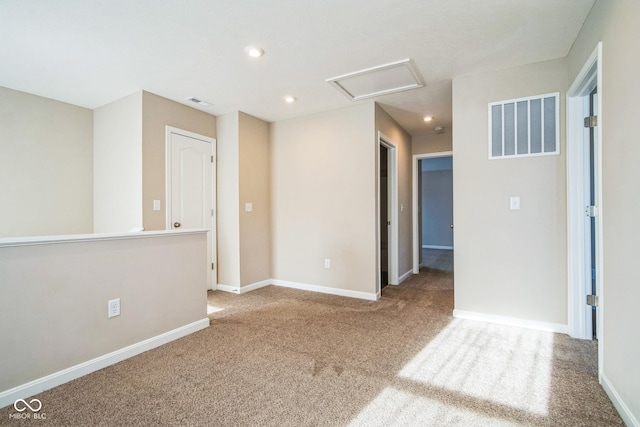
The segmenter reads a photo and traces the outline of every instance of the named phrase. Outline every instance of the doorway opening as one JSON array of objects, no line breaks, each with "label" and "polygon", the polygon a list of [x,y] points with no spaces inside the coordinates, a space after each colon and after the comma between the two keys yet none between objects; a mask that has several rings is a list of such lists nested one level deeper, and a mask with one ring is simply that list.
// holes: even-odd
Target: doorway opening
[{"label": "doorway opening", "polygon": [[419,159],[420,176],[418,185],[419,191],[419,235],[421,256],[420,261],[420,267],[444,271],[453,272],[453,171],[452,156]]},{"label": "doorway opening", "polygon": [[376,202],[377,268],[376,277],[378,298],[380,295],[381,289],[387,285],[398,285],[398,181],[396,145],[380,131],[378,137],[378,148],[376,152]]},{"label": "doorway opening", "polygon": [[567,94],[567,186],[569,301],[569,330],[572,337],[591,340],[598,339],[598,360],[600,373],[602,366],[602,354],[604,295],[602,253],[602,184],[601,180],[602,128],[601,71],[602,44],[599,43],[571,86]]},{"label": "doorway opening", "polygon": [[389,270],[389,258],[388,254],[390,223],[389,219],[388,182],[388,149],[384,144],[379,144],[379,202],[380,228],[379,232],[380,238],[380,290],[389,284],[388,268]]},{"label": "doorway opening", "polygon": [[[418,275],[425,256],[442,266],[453,269],[453,183],[452,179],[453,163],[453,151],[413,155],[413,173],[413,273]],[[429,204],[429,208],[436,206],[427,216],[432,218],[433,223],[430,222],[431,230],[424,230],[425,203]],[[428,179],[430,174],[432,178],[429,183],[434,185],[424,198],[423,191],[429,189],[424,187],[424,179]],[[423,172],[423,167],[436,170],[450,170],[446,172],[440,172],[429,174],[428,171]],[[446,191],[440,191],[439,185],[447,185]],[[436,161],[430,165],[421,162],[433,160]],[[447,183],[438,185],[437,181],[442,181]]]}]

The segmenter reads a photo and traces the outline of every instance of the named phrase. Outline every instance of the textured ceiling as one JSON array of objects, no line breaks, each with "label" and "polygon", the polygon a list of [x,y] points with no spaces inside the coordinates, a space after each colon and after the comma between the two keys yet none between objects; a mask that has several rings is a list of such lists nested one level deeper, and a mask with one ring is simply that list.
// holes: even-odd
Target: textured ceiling
[{"label": "textured ceiling", "polygon": [[[326,82],[327,78],[411,57],[426,87],[375,98],[413,136],[428,132],[435,126],[451,127],[451,79],[457,76],[558,58],[567,54],[595,0],[297,0],[1,0],[0,5],[0,85],[93,109],[143,89],[185,104],[191,95],[214,105],[202,109],[216,115],[239,110],[271,122],[316,112],[346,107],[355,104]],[[258,60],[247,57],[243,49],[250,44],[261,46],[267,54]],[[282,96],[291,94],[299,100],[293,104],[285,104]],[[437,119],[427,126],[422,120],[423,115],[433,115]]]}]

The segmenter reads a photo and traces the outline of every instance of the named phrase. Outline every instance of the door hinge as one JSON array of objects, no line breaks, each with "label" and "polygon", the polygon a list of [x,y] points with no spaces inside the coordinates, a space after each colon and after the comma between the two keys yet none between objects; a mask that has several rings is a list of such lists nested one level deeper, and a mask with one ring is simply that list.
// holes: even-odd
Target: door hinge
[{"label": "door hinge", "polygon": [[598,124],[598,120],[597,116],[589,116],[584,118],[584,127],[587,128],[592,128],[597,126]]},{"label": "door hinge", "polygon": [[215,263],[211,263],[211,269],[214,270],[215,270]]},{"label": "door hinge", "polygon": [[588,217],[597,217],[598,215],[598,206],[586,206],[585,209],[585,215]]},{"label": "door hinge", "polygon": [[595,307],[599,306],[598,296],[596,295],[587,295],[586,297],[586,301],[587,305]]},{"label": "door hinge", "polygon": [[214,157],[215,156],[211,155],[211,163],[214,163]]},{"label": "door hinge", "polygon": [[211,209],[211,215],[213,218],[214,214],[214,209]]}]

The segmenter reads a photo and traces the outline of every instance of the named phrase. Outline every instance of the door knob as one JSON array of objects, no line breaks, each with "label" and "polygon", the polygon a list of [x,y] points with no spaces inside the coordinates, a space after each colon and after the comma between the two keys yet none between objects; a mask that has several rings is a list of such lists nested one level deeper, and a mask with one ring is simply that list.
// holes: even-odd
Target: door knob
[{"label": "door knob", "polygon": [[180,228],[181,224],[180,222],[174,222],[173,226],[175,227],[173,228]]},{"label": "door knob", "polygon": [[450,224],[450,228],[453,229],[454,227],[454,225],[452,224]]}]

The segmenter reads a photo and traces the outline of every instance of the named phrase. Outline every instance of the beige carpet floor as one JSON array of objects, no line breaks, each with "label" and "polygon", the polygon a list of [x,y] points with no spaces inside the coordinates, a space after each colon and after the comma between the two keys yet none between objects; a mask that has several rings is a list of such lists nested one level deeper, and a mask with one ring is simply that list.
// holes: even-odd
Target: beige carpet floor
[{"label": "beige carpet floor", "polygon": [[12,407],[0,409],[0,425],[120,426],[153,425],[188,426],[617,426],[624,425],[597,381],[596,343],[576,340],[563,335],[461,320],[452,318],[453,298],[452,274],[438,270],[426,269],[401,285],[385,287],[381,301],[372,302],[269,286],[243,295],[209,292],[212,327],[35,396],[42,401],[46,420],[11,420]]}]

